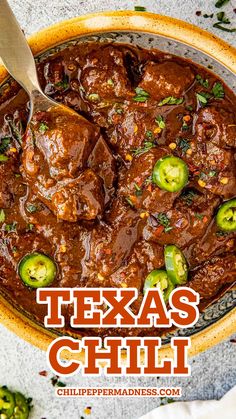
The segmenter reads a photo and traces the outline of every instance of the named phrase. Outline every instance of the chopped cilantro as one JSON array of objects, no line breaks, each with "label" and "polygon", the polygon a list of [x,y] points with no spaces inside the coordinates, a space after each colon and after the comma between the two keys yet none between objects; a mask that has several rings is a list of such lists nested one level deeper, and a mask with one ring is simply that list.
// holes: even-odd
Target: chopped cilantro
[{"label": "chopped cilantro", "polygon": [[213,18],[214,14],[213,13],[211,14],[203,14],[203,18]]},{"label": "chopped cilantro", "polygon": [[100,96],[96,93],[92,93],[87,96],[88,100],[92,102],[96,102],[100,101]]},{"label": "chopped cilantro", "polygon": [[155,218],[157,219],[158,223],[164,227],[164,232],[168,232],[172,230],[173,227],[170,226],[170,220],[166,214],[164,213],[158,213]]},{"label": "chopped cilantro", "polygon": [[2,224],[5,220],[5,213],[3,209],[1,209],[0,212],[0,221]]},{"label": "chopped cilantro", "polygon": [[223,85],[219,82],[217,82],[213,85],[212,92],[215,98],[219,98],[220,99],[224,98],[224,90]]},{"label": "chopped cilantro", "polygon": [[142,147],[138,147],[138,148],[133,150],[132,152],[134,156],[139,156],[147,152],[152,148],[156,146],[155,145],[154,143],[149,141],[145,141]]},{"label": "chopped cilantro", "polygon": [[221,25],[218,21],[217,23],[213,24],[213,27],[215,27],[223,31],[231,33],[236,32],[236,28],[229,28],[222,26],[222,23]]},{"label": "chopped cilantro", "polygon": [[148,138],[149,140],[153,140],[154,136],[152,131],[150,130],[148,130],[148,132],[147,130],[145,134],[146,138]]},{"label": "chopped cilantro", "polygon": [[63,80],[55,84],[56,87],[60,87],[64,90],[66,90],[69,86],[69,81],[67,76],[65,76]]},{"label": "chopped cilantro", "polygon": [[45,133],[49,128],[46,123],[42,122],[41,122],[39,126],[39,130],[41,133]]},{"label": "chopped cilantro", "polygon": [[217,0],[216,4],[215,2],[215,7],[220,8],[228,3],[230,0]]},{"label": "chopped cilantro", "polygon": [[186,108],[186,110],[191,111],[189,112],[193,111],[193,107],[191,105],[187,105]]},{"label": "chopped cilantro", "polygon": [[136,11],[141,11],[145,12],[146,11],[146,7],[142,6],[135,6],[134,9]]},{"label": "chopped cilantro", "polygon": [[190,147],[189,140],[184,138],[178,138],[177,141],[178,147],[181,148],[182,152],[185,154]]},{"label": "chopped cilantro", "polygon": [[107,80],[107,84],[112,87],[114,86],[114,82],[111,78]]},{"label": "chopped cilantro", "polygon": [[131,197],[127,197],[125,198],[128,204],[132,207],[134,207],[134,204],[130,198]]},{"label": "chopped cilantro", "polygon": [[200,76],[202,75],[197,74],[196,77],[196,79],[199,83],[200,84],[204,87],[207,88],[209,87],[209,83],[208,79],[204,79]]},{"label": "chopped cilantro", "polygon": [[27,231],[33,231],[34,227],[34,224],[29,223],[27,226]]},{"label": "chopped cilantro", "polygon": [[193,202],[195,195],[196,197],[196,192],[193,191],[193,190],[189,190],[185,192],[184,192],[181,197],[183,199],[187,206],[191,206]]},{"label": "chopped cilantro", "polygon": [[135,193],[136,196],[141,196],[142,194],[142,189],[136,184],[138,183],[134,183]]},{"label": "chopped cilantro", "polygon": [[181,96],[181,98],[177,98],[172,96],[170,96],[165,98],[157,104],[159,105],[157,106],[172,105],[177,105],[183,103],[183,99],[184,100]]},{"label": "chopped cilantro", "polygon": [[136,96],[134,97],[133,98],[134,101],[139,102],[146,102],[149,98],[150,96],[148,92],[147,92],[143,89],[139,87],[136,87],[135,90]]},{"label": "chopped cilantro", "polygon": [[8,157],[3,154],[0,154],[0,162],[4,162],[8,161]]},{"label": "chopped cilantro", "polygon": [[217,171],[213,170],[211,170],[208,174],[209,177],[213,177],[217,176]]},{"label": "chopped cilantro", "polygon": [[226,17],[225,12],[221,11],[223,12],[218,12],[217,14],[217,18],[219,22],[221,22],[225,24],[229,24],[231,23],[229,19]]},{"label": "chopped cilantro", "polygon": [[11,232],[16,231],[17,222],[12,222],[14,223],[6,224],[5,227],[5,231],[7,232]]},{"label": "chopped cilantro", "polygon": [[33,213],[37,211],[38,210],[37,206],[33,204],[29,204],[27,207],[27,211],[31,213]]},{"label": "chopped cilantro", "polygon": [[11,141],[12,140],[8,137],[3,137],[0,141],[0,153],[4,153],[7,149]]},{"label": "chopped cilantro", "polygon": [[194,215],[197,219],[202,220],[204,216],[202,214],[196,213]]},{"label": "chopped cilantro", "polygon": [[196,96],[198,100],[201,104],[205,106],[208,102],[208,98],[209,100],[211,96],[209,93],[205,92],[199,92],[201,93],[196,93]]},{"label": "chopped cilantro", "polygon": [[164,129],[166,125],[165,126],[165,122],[162,116],[160,115],[158,115],[155,120],[155,121],[158,125],[160,129]]}]

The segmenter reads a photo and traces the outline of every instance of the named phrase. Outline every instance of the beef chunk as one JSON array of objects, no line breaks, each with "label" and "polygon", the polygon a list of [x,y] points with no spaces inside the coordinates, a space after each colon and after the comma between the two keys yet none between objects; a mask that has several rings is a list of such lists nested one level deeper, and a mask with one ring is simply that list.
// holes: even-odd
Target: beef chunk
[{"label": "beef chunk", "polygon": [[135,245],[132,253],[128,260],[126,260],[118,270],[111,275],[111,284],[116,287],[134,287],[141,291],[142,291],[144,282],[146,277],[148,273],[155,269],[158,269],[164,265],[164,252],[162,247],[155,243],[148,243],[144,241],[140,241]]},{"label": "beef chunk", "polygon": [[159,213],[149,217],[148,221],[143,233],[145,240],[152,240],[160,244],[165,245],[174,243],[179,247],[183,248],[195,241],[197,237],[201,237],[205,232],[211,220],[214,210],[219,205],[219,199],[213,195],[209,194],[199,194],[191,190],[176,199],[174,207],[165,213]]},{"label": "beef chunk", "polygon": [[168,96],[173,96],[178,98],[182,96],[192,83],[194,79],[194,75],[189,67],[181,66],[174,62],[168,61],[161,63],[157,63],[151,62],[146,65],[144,71],[143,77],[139,86],[149,93],[152,98],[159,101]]},{"label": "beef chunk", "polygon": [[75,223],[79,219],[83,219],[90,220],[94,219],[103,212],[104,198],[101,179],[91,170],[87,168],[79,177],[72,181],[70,181],[61,187],[58,184],[57,191],[51,195],[51,201],[47,204],[53,211],[57,218]]},{"label": "beef chunk", "polygon": [[129,256],[135,243],[140,235],[139,230],[139,225],[142,221],[137,213],[119,200],[115,200],[110,212],[107,217],[106,224],[102,225],[93,231],[91,238],[90,256],[88,264],[88,268],[92,273],[108,276],[115,272]]},{"label": "beef chunk", "polygon": [[230,147],[236,147],[236,119],[234,114],[228,111],[223,108],[217,108],[212,106],[210,107],[205,107],[200,110],[195,124],[195,128],[197,141],[204,143],[210,142],[219,147],[225,148]]},{"label": "beef chunk", "polygon": [[199,265],[205,261],[217,255],[217,256],[227,252],[231,252],[235,249],[236,243],[236,233],[226,233],[219,231],[216,224],[213,218],[204,235],[196,240],[190,247],[187,251],[186,255],[188,259],[190,266],[195,266]]},{"label": "beef chunk", "polygon": [[79,219],[84,219],[89,220],[94,219],[103,211],[104,201],[103,181],[90,168],[81,173],[82,169],[86,168],[87,160],[97,141],[99,130],[83,118],[72,113],[59,110],[54,112],[37,113],[34,121],[28,129],[23,147],[23,172],[34,192],[54,213],[59,219],[75,222]]},{"label": "beef chunk", "polygon": [[88,166],[95,171],[96,174],[100,176],[103,180],[106,193],[106,202],[108,201],[111,194],[116,176],[115,170],[116,168],[116,163],[111,151],[105,141],[100,137],[93,150],[89,158],[88,162]]},{"label": "beef chunk", "polygon": [[86,64],[82,70],[80,80],[85,92],[86,98],[93,103],[94,102],[106,99],[114,100],[114,97],[119,98],[127,98],[131,93],[129,89],[129,82],[123,60],[123,53],[113,46],[108,46],[106,47],[101,47],[88,54],[86,58]]},{"label": "beef chunk", "polygon": [[23,149],[23,158],[25,170],[30,177],[40,172],[40,167],[47,165],[50,177],[59,180],[66,177],[74,177],[83,169],[87,162],[87,160],[97,141],[99,136],[99,130],[85,119],[74,113],[64,112],[60,109],[53,112],[44,112],[36,114],[33,122],[27,131]]},{"label": "beef chunk", "polygon": [[152,178],[153,168],[156,162],[165,155],[170,155],[170,149],[163,147],[155,147],[147,152],[133,159],[131,166],[127,171],[123,179],[121,180],[119,192],[137,209],[143,209],[151,212],[152,213],[166,211],[170,209],[179,193],[170,193],[161,189],[156,185],[152,183]]},{"label": "beef chunk", "polygon": [[192,273],[190,283],[189,281],[189,286],[199,293],[202,298],[207,300],[215,296],[220,290],[223,287],[234,283],[236,279],[236,254],[226,255],[228,256],[217,257],[207,262]]},{"label": "beef chunk", "polygon": [[186,161],[193,176],[197,187],[200,185],[204,190],[207,190],[214,194],[221,196],[227,199],[234,197],[236,189],[236,162],[234,152],[233,150],[228,150],[220,148],[211,142],[202,142],[194,140],[189,141],[190,153],[182,154],[179,155]]}]

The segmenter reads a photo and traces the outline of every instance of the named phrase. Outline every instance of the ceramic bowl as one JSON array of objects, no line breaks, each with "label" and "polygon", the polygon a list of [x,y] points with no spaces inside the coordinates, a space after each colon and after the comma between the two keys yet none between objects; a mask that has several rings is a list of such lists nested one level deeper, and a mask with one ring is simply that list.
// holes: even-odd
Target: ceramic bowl
[{"label": "ceramic bowl", "polygon": [[[37,62],[45,59],[45,57],[74,43],[92,40],[99,41],[123,42],[138,45],[145,48],[157,48],[168,53],[175,54],[189,59],[210,69],[224,80],[230,88],[236,92],[236,49],[211,34],[185,22],[171,18],[154,14],[125,11],[121,12],[110,12],[84,16],[65,21],[50,27],[30,37],[29,42]],[[163,340],[164,346],[160,353],[162,357],[169,356],[171,352],[169,341],[171,336],[191,336],[192,342],[189,354],[194,355],[208,348],[226,338],[236,330],[236,290],[232,289],[223,295],[224,296],[204,310],[197,324],[190,329],[177,330],[164,336]],[[12,304],[0,294],[0,322],[25,340],[45,351],[52,340],[58,336],[54,333],[33,322],[30,318],[14,308]],[[0,84],[5,84],[8,76],[4,68],[0,66]]]}]

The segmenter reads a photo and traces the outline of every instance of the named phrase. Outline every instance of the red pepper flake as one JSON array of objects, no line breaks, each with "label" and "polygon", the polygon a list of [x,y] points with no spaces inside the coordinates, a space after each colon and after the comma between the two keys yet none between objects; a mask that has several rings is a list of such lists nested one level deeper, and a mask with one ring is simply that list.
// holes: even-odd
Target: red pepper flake
[{"label": "red pepper flake", "polygon": [[150,183],[147,188],[148,191],[151,192],[152,192],[152,185]]},{"label": "red pepper flake", "polygon": [[200,11],[196,11],[196,15],[199,16],[201,16],[202,12]]},{"label": "red pepper flake", "polygon": [[206,216],[203,217],[203,221],[205,224],[208,220],[208,217]]},{"label": "red pepper flake", "polygon": [[112,249],[108,248],[106,249],[104,249],[103,252],[108,255],[111,255],[112,253]]},{"label": "red pepper flake", "polygon": [[41,371],[39,373],[40,376],[47,377],[48,376],[48,372],[45,370]]},{"label": "red pepper flake", "polygon": [[233,338],[231,339],[230,340],[231,343],[236,343],[236,338]]},{"label": "red pepper flake", "polygon": [[157,236],[159,236],[164,230],[164,226],[161,225],[156,229],[154,234]]}]

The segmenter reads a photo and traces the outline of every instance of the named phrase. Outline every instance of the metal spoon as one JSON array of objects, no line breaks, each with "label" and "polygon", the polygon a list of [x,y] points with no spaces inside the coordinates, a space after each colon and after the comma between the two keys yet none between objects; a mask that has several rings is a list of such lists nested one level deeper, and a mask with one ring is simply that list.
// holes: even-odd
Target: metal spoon
[{"label": "metal spoon", "polygon": [[8,0],[0,0],[0,56],[6,68],[13,78],[25,89],[29,96],[31,105],[30,110],[29,123],[35,113],[41,111],[50,111],[56,107],[58,109],[63,108],[63,111],[66,112],[75,114],[79,117],[75,112],[63,105],[61,105],[47,97],[43,92],[40,87],[37,75],[36,67],[33,55],[22,31],[7,1]]}]

